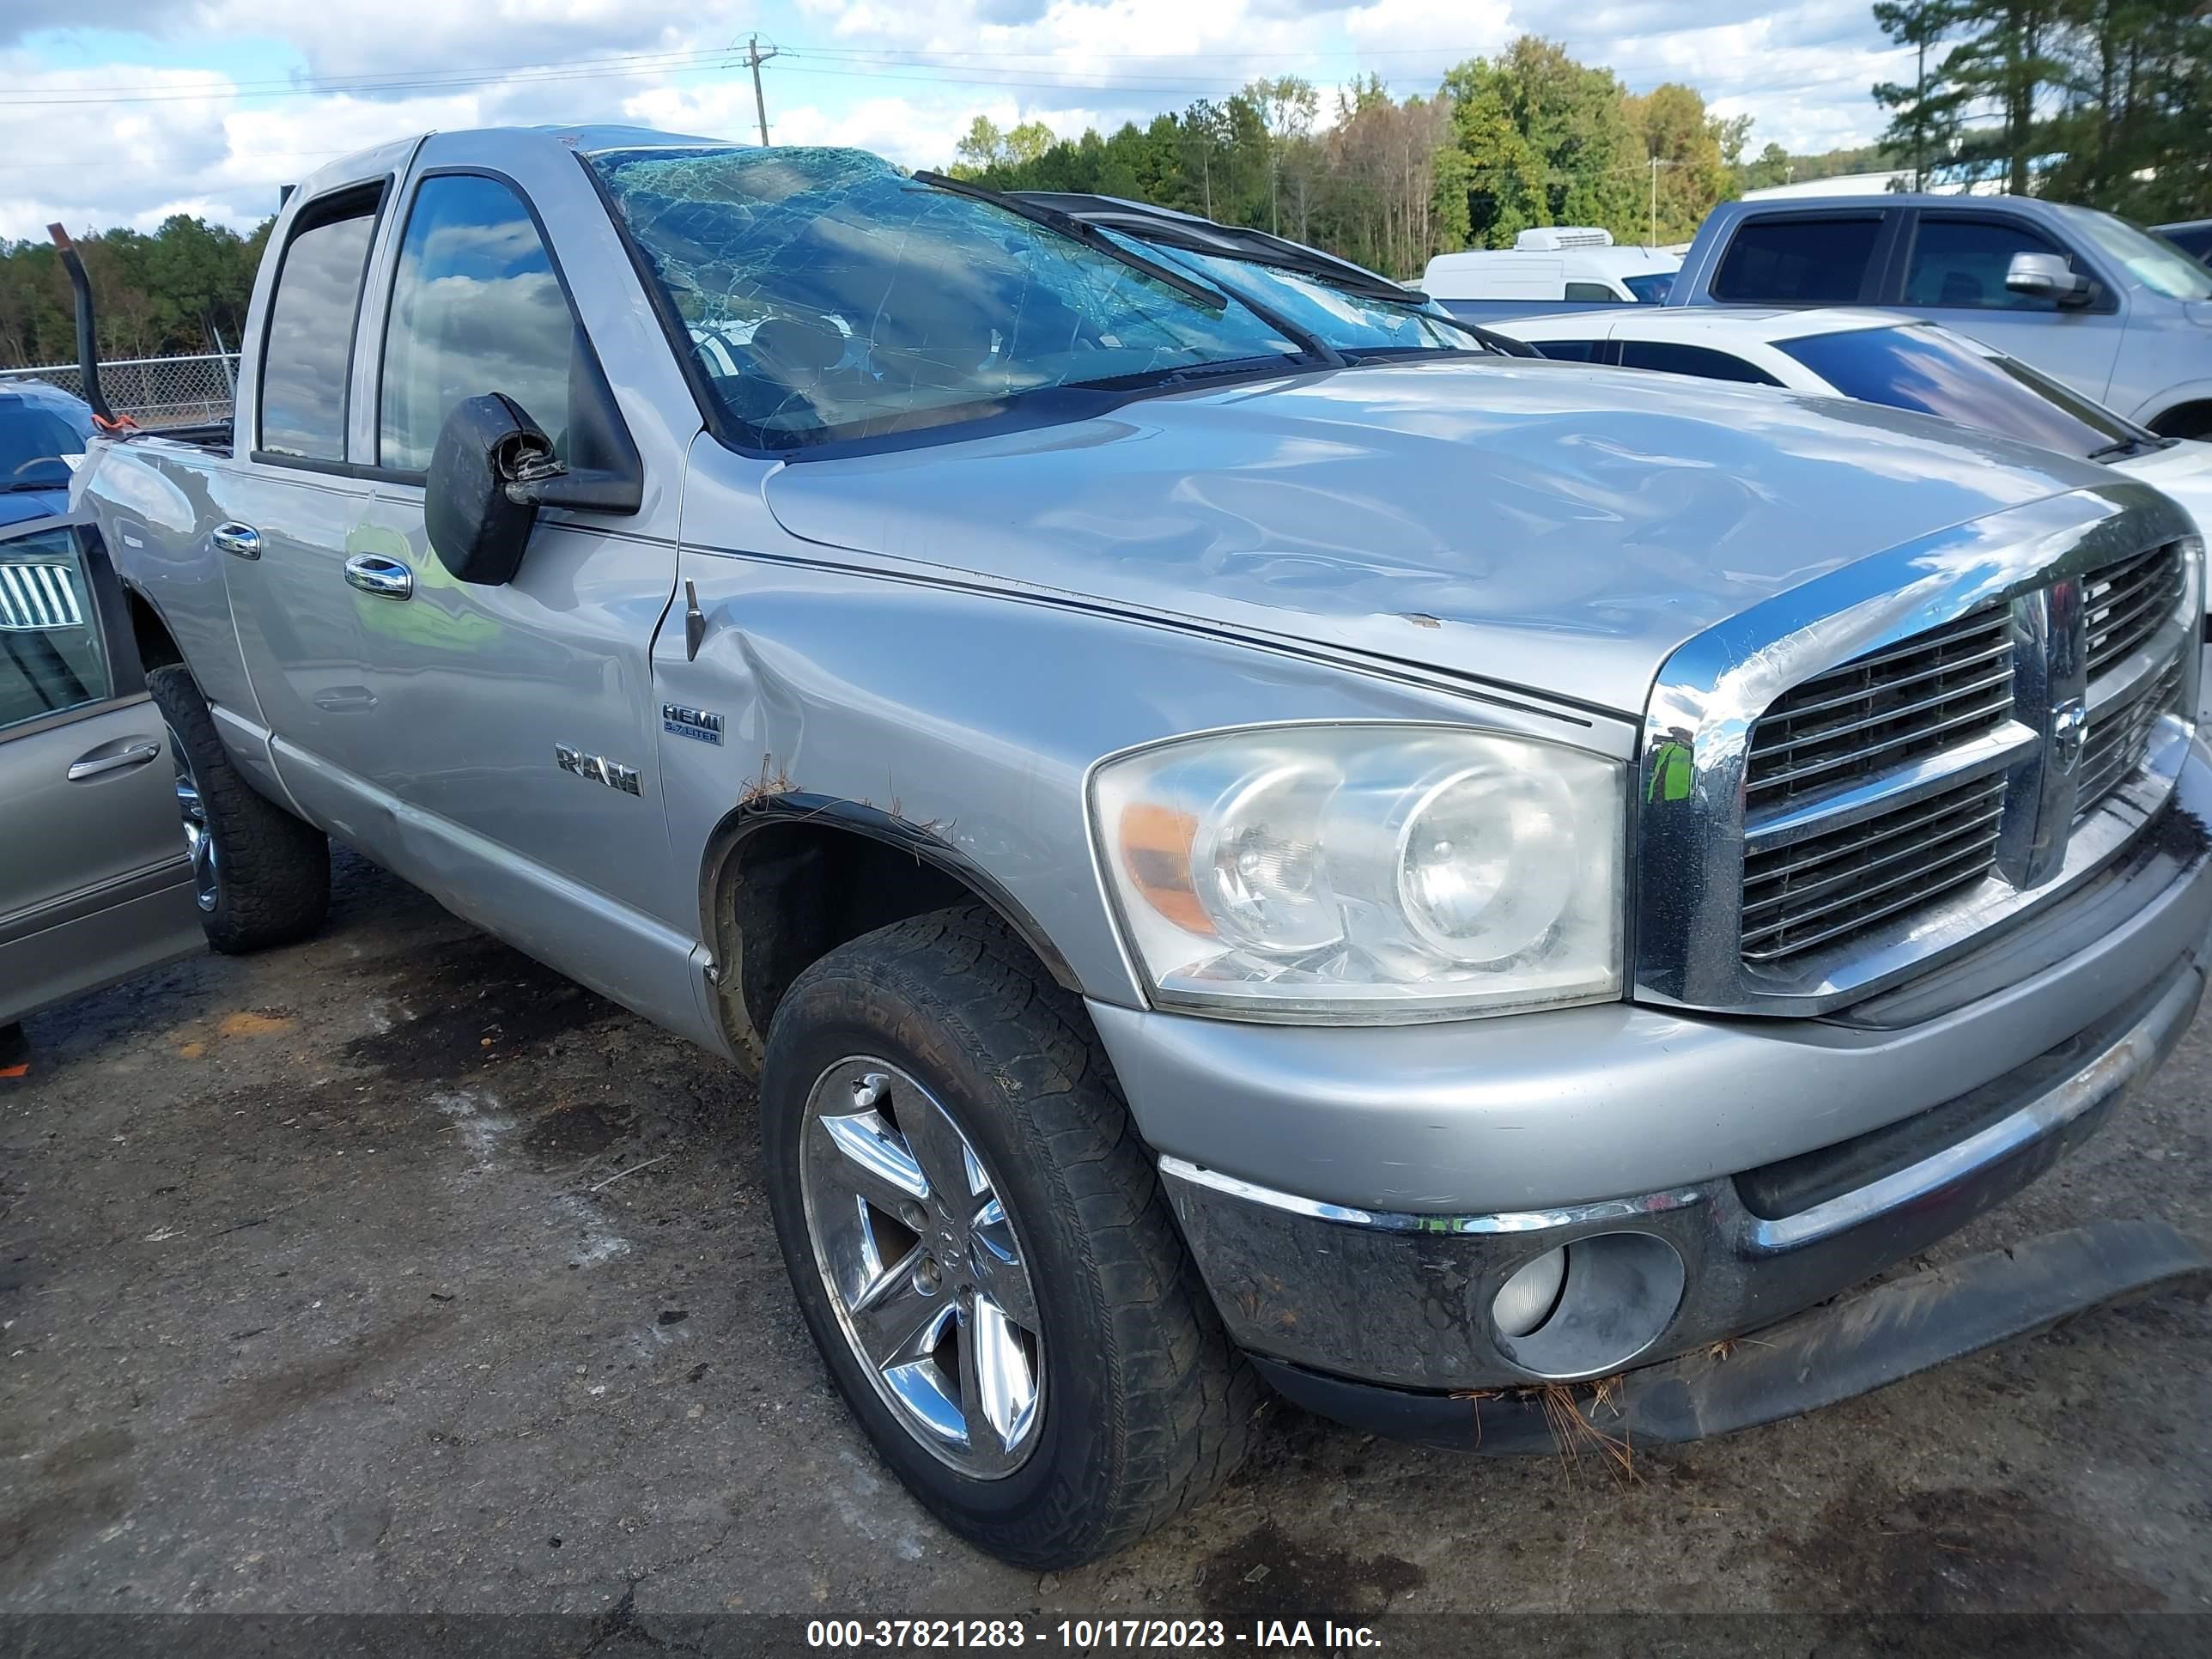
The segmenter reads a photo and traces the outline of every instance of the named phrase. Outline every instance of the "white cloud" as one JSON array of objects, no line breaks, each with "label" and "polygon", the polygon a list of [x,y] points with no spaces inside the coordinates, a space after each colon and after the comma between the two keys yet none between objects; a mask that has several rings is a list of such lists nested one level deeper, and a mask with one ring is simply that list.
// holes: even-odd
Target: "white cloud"
[{"label": "white cloud", "polygon": [[[1510,0],[749,0],[726,10],[696,0],[77,0],[70,20],[79,26],[138,30],[147,38],[128,60],[63,66],[39,40],[0,49],[0,236],[41,235],[49,218],[78,227],[151,226],[171,211],[196,211],[244,227],[272,210],[280,184],[298,179],[334,155],[429,127],[621,118],[748,138],[755,129],[750,80],[727,45],[756,27],[786,50],[766,73],[775,137],[783,143],[855,143],[910,165],[941,164],[977,112],[1005,125],[1036,118],[1073,137],[1088,124],[1109,130],[1205,95],[1219,98],[1255,75],[1302,74],[1328,89],[1370,69],[1401,94],[1428,90],[1450,61],[1498,47],[1525,29],[1559,39],[1580,59],[1613,65],[1632,88],[1676,78],[1698,88],[1723,112],[1755,117],[1754,146],[1771,140],[1801,151],[1871,138],[1882,125],[1867,89],[1900,63],[1858,0],[1809,0],[1778,15],[1747,0],[1597,0],[1578,14]],[[387,77],[383,87],[270,96],[286,59],[324,81]],[[223,44],[262,43],[240,61],[280,65],[236,74],[176,68],[164,58],[188,44],[198,61],[222,61]],[[493,65],[564,64],[480,86],[423,84]],[[59,106],[34,100],[124,88],[154,89],[151,100]],[[608,60],[623,54],[694,54],[648,59],[649,69],[631,76],[606,76]],[[22,34],[12,7],[0,43]]]}]

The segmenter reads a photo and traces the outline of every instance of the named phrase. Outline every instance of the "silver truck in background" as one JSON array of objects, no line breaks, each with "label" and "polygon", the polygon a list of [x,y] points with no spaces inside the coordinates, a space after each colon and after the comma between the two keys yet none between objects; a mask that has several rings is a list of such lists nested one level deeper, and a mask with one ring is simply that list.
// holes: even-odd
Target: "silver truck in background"
[{"label": "silver truck in background", "polygon": [[1055,1567],[1124,1546],[1212,1491],[1243,1453],[1262,1380],[1296,1402],[1393,1434],[1494,1451],[1549,1445],[1546,1397],[1601,1379],[1609,1432],[1686,1439],[1799,1412],[2208,1265],[2203,1249],[2154,1220],[2086,1225],[1837,1300],[2034,1179],[2159,1064],[2198,1006],[2212,903],[2212,767],[2193,734],[2204,550],[2171,501],[2112,471],[1903,412],[1459,349],[1430,331],[1339,345],[1261,296],[1055,209],[838,150],[753,148],[631,129],[445,132],[344,158],[305,181],[276,222],[255,290],[233,434],[105,441],[77,478],[210,849],[207,931],[226,950],[296,938],[322,916],[325,834],[349,842],[504,939],[758,1076],[762,1171],[796,1297],[836,1385],[887,1464],[948,1527],[1014,1562]]},{"label": "silver truck in background", "polygon": [[2028,198],[1909,195],[1723,203],[1703,223],[1666,300],[1668,306],[1880,306],[1948,325],[2049,374],[2162,436],[2212,438],[2212,270],[2168,242],[2104,211]]}]

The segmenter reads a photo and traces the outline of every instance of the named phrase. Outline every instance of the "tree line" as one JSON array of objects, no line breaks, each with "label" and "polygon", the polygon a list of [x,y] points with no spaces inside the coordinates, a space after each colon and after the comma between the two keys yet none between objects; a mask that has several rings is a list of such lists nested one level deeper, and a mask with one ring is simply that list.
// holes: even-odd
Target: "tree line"
[{"label": "tree line", "polygon": [[[259,258],[272,221],[265,221],[248,236],[197,217],[178,215],[167,219],[152,234],[121,228],[75,237],[96,295],[100,356],[104,361],[237,348]],[[46,240],[0,241],[0,368],[76,362],[73,295],[56,249]]]},{"label": "tree line", "polygon": [[983,115],[973,120],[949,171],[997,188],[1092,191],[1152,202],[1313,243],[1395,276],[1416,275],[1433,252],[1471,246],[1510,246],[1522,229],[1558,224],[1604,226],[1621,242],[1685,241],[1715,204],[1739,193],[1750,118],[1721,118],[1692,88],[1673,82],[1633,94],[1609,69],[1581,64],[1552,41],[1524,35],[1492,59],[1474,58],[1450,70],[1435,93],[1398,99],[1373,75],[1336,90],[1326,124],[1321,91],[1299,77],[1255,80],[1237,94],[1101,133],[1062,139],[1036,122],[1002,131]]},{"label": "tree line", "polygon": [[1876,21],[1893,40],[1916,52],[1912,79],[1875,87],[1875,97],[1892,115],[1885,141],[1921,182],[1998,181],[2008,193],[2033,193],[2099,206],[2148,222],[2212,216],[2212,8],[2203,0],[1885,0],[1873,8]]}]

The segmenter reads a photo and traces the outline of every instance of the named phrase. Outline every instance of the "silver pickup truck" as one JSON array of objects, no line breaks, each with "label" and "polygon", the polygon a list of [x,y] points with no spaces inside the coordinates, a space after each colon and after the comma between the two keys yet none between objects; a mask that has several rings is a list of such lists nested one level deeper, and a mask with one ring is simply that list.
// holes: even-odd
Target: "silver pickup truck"
[{"label": "silver pickup truck", "polygon": [[1243,1449],[1261,1391],[1398,1435],[1497,1451],[1544,1445],[1563,1408],[1638,1438],[1690,1438],[1796,1413],[2207,1265],[2199,1248],[2156,1221],[2099,1224],[1835,1299],[2018,1189],[2090,1131],[2189,1024],[2212,909],[2212,772],[2193,735],[2203,550],[2170,501],[2108,470],[1898,411],[1412,343],[1336,345],[1236,283],[1058,212],[842,150],[750,149],[635,130],[440,133],[336,161],[302,184],[277,220],[255,291],[234,433],[97,443],[77,499],[116,564],[151,692],[173,736],[216,945],[252,949],[317,924],[335,835],[518,946],[757,1075],[763,1170],[797,1297],[835,1381],[885,1461],[949,1527],[1012,1561],[1063,1565],[1123,1546],[1214,1488]]}]

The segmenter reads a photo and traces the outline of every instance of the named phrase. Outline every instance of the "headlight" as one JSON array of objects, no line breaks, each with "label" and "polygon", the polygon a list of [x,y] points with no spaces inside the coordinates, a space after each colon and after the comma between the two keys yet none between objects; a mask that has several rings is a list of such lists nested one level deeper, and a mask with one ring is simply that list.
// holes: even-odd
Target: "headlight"
[{"label": "headlight", "polygon": [[1351,725],[1255,729],[1176,741],[1108,761],[1094,772],[1092,810],[1102,862],[1132,949],[1159,1003],[1237,1018],[1313,1023],[1362,1023],[1445,1018],[1616,997],[1621,990],[1625,767],[1600,757],[1532,739],[1455,729]]}]

